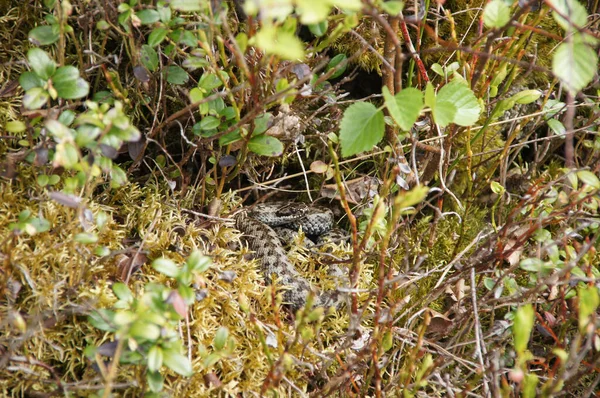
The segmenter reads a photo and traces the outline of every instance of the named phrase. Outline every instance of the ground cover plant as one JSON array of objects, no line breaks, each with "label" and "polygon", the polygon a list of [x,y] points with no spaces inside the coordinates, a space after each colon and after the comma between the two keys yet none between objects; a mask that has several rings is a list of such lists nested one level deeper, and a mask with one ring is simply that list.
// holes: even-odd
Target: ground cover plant
[{"label": "ground cover plant", "polygon": [[[600,385],[599,254],[600,157],[598,81],[598,0],[465,1],[299,0],[210,1],[206,0],[2,0],[0,4],[0,390],[4,396],[344,396],[506,396],[594,396]],[[330,208],[350,238],[307,248],[303,231],[294,238],[288,256],[302,277],[324,289],[338,289],[346,301],[340,309],[307,306],[293,312],[283,299],[284,285],[275,277],[269,286],[232,217],[257,203],[277,200],[316,203]],[[328,279],[327,268],[337,266],[345,272],[341,283]]]}]

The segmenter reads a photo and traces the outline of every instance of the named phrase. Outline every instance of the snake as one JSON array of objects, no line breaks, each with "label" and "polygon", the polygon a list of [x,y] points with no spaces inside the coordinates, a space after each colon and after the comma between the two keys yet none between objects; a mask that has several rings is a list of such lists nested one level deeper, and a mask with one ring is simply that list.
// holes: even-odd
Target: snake
[{"label": "snake", "polygon": [[[270,202],[257,204],[249,210],[245,209],[234,216],[236,229],[243,233],[242,239],[254,253],[259,262],[261,270],[267,284],[271,284],[273,274],[277,277],[280,284],[287,287],[283,294],[284,304],[295,311],[305,306],[309,295],[313,288],[306,278],[301,275],[290,260],[284,247],[284,242],[279,238],[285,234],[279,228],[294,230],[302,229],[306,236],[316,239],[323,236],[332,231],[334,220],[333,212],[326,207],[295,202]],[[320,307],[339,307],[343,302],[343,298],[339,291],[322,291],[314,297],[313,304]],[[342,278],[343,273],[339,268],[330,266],[329,273]]]}]

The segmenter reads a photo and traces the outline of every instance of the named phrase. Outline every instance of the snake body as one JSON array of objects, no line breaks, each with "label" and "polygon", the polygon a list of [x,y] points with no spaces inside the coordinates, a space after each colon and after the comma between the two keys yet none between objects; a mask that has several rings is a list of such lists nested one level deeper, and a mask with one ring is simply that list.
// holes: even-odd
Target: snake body
[{"label": "snake body", "polygon": [[[235,215],[235,224],[237,229],[244,234],[243,238],[259,260],[266,282],[270,285],[272,275],[277,275],[280,284],[288,287],[283,294],[285,304],[295,311],[305,306],[307,298],[311,290],[311,285],[305,278],[301,276],[289,259],[277,232],[272,228],[284,226],[291,229],[297,229],[301,227],[306,235],[316,237],[325,233],[331,229],[333,224],[333,213],[329,209],[297,203],[281,202],[258,204],[250,211],[244,211]],[[317,306],[338,306],[342,303],[339,293],[335,291],[329,291],[318,294],[313,303]]]}]

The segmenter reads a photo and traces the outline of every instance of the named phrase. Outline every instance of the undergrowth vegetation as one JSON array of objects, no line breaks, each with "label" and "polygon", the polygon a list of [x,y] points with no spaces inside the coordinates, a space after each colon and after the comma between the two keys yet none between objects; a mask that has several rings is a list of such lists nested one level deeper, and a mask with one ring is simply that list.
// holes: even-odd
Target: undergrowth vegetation
[{"label": "undergrowth vegetation", "polygon": [[[0,389],[4,396],[341,396],[495,396],[592,396],[600,387],[599,254],[600,162],[598,56],[598,0],[480,1],[295,0],[210,1],[206,0],[2,0],[0,6]],[[331,208],[350,240],[309,248],[298,235],[288,257],[309,282],[341,292],[347,300],[343,309],[305,307],[294,314],[282,299],[283,284],[266,285],[258,263],[235,228],[231,217],[245,207],[271,200],[313,201]],[[325,282],[329,264],[343,267],[348,277],[344,287]]]}]

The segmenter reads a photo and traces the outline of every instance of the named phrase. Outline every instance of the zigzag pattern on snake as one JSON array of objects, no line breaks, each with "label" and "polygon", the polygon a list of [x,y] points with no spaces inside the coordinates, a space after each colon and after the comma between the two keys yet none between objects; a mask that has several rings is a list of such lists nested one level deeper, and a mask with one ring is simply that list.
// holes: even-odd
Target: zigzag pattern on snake
[{"label": "zigzag pattern on snake", "polygon": [[[260,263],[262,272],[268,284],[271,284],[271,275],[277,275],[280,284],[287,287],[283,295],[285,304],[295,311],[305,305],[307,297],[311,289],[310,283],[300,275],[288,257],[278,234],[273,228],[280,225],[286,225],[297,230],[300,226],[307,235],[317,236],[325,233],[331,229],[333,222],[333,213],[328,209],[320,207],[312,207],[300,203],[276,202],[256,205],[252,211],[245,211],[238,213],[235,217],[235,224],[237,229],[244,234],[243,239],[254,252]],[[315,305],[327,307],[332,306],[339,307],[343,301],[340,293],[336,291],[328,291],[319,293],[315,298]],[[330,267],[330,274],[342,274],[339,270]]]}]

